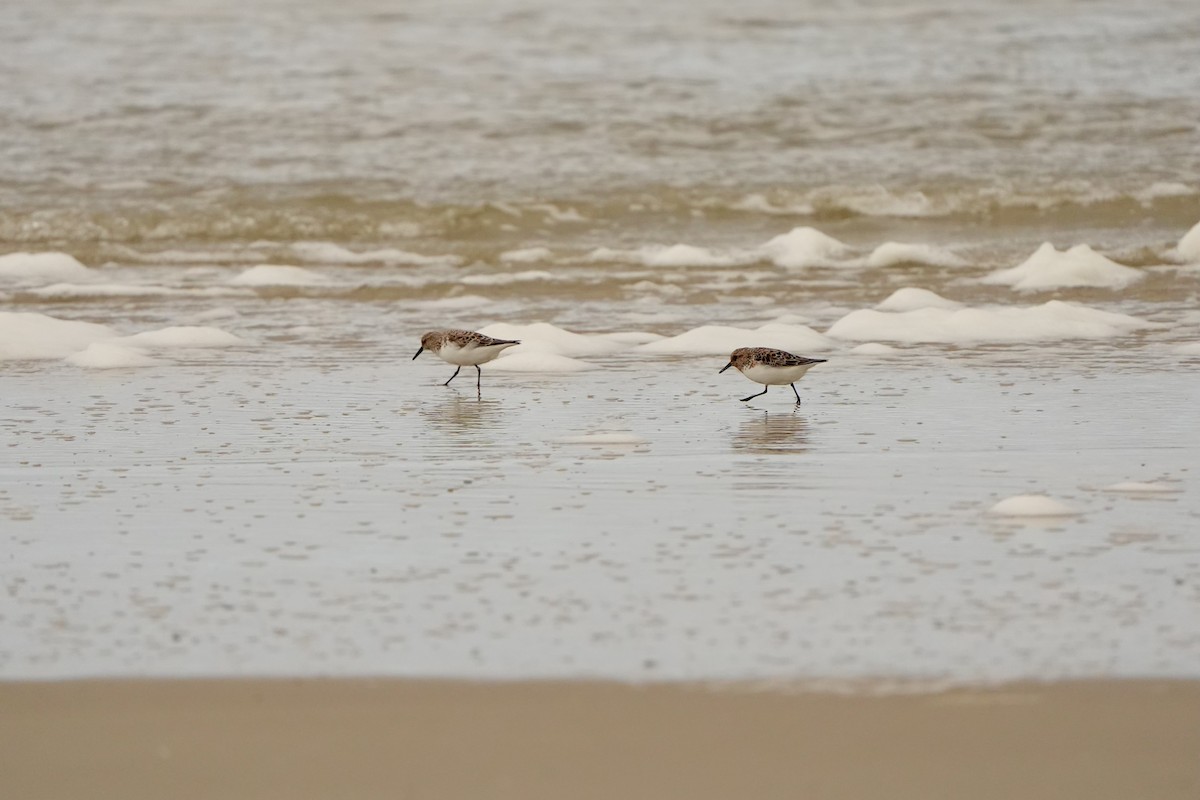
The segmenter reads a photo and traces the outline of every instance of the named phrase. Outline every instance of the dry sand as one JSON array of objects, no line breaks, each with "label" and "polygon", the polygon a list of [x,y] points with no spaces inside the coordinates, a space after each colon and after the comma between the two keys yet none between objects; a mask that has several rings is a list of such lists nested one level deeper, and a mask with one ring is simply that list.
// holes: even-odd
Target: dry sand
[{"label": "dry sand", "polygon": [[556,682],[492,683],[389,680],[181,680],[139,681],[16,682],[0,684],[0,777],[5,798],[325,798],[769,798],[1105,800],[1200,798],[1200,682],[1129,681],[1033,684],[921,694],[871,696],[694,686]]}]

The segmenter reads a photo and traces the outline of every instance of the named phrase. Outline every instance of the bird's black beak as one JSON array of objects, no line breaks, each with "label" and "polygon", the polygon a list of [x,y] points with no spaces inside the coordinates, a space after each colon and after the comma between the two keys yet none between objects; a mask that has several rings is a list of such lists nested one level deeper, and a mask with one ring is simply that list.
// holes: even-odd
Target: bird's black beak
[{"label": "bird's black beak", "polygon": [[724,367],[719,370],[718,374],[722,373],[729,368],[733,366],[732,360],[730,363],[729,363]]},{"label": "bird's black beak", "polygon": [[421,354],[424,350],[423,346],[418,349],[418,350],[415,355],[414,355],[412,360],[414,360],[421,355]]}]

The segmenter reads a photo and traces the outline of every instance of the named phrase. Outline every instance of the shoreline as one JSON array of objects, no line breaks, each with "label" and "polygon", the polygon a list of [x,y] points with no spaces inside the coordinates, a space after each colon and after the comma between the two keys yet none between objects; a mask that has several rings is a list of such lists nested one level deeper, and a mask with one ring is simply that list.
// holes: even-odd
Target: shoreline
[{"label": "shoreline", "polygon": [[990,798],[1123,800],[1136,796],[1188,800],[1200,794],[1200,681],[1145,679],[1021,683],[905,694],[841,694],[762,684],[535,681],[493,682],[358,678],[217,679],[0,681],[0,774],[10,795],[31,798],[93,796],[303,798],[307,797],[668,798],[776,797],[986,800]]}]

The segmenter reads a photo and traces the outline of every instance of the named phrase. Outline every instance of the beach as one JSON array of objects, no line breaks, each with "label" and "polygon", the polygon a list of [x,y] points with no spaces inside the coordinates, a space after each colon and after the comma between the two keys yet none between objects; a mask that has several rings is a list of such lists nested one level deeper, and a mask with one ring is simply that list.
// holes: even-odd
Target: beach
[{"label": "beach", "polygon": [[854,797],[1064,800],[1189,799],[1200,787],[1197,684],[1143,681],[1018,684],[995,688],[881,696],[793,691],[780,687],[591,683],[470,683],[374,680],[288,680],[284,681],[115,681],[3,685],[0,696],[6,722],[0,734],[0,763],[7,792],[32,799],[80,796],[314,798],[349,792],[361,797],[526,798],[697,797],[825,798]]}]

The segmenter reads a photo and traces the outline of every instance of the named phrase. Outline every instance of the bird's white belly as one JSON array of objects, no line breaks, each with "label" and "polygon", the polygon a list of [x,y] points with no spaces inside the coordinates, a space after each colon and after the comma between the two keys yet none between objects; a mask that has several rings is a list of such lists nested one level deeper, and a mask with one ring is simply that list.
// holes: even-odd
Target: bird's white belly
[{"label": "bird's white belly", "polygon": [[802,365],[781,367],[762,365],[753,365],[742,370],[743,375],[754,382],[766,385],[785,385],[790,384],[802,378],[812,365]]},{"label": "bird's white belly", "polygon": [[514,344],[510,343],[480,347],[476,346],[470,346],[463,348],[450,343],[445,343],[438,353],[439,358],[449,363],[460,366],[471,366],[484,364],[492,360],[502,351]]}]

